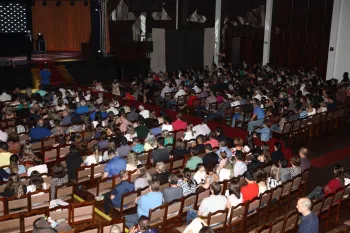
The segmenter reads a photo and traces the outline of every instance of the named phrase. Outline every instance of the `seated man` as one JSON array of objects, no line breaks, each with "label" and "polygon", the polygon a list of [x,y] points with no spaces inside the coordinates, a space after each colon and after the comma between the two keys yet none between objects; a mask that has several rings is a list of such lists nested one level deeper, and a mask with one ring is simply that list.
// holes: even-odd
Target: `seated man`
[{"label": "seated man", "polygon": [[143,216],[149,217],[149,210],[156,208],[162,205],[163,200],[163,196],[161,192],[159,191],[160,183],[160,182],[156,180],[151,180],[149,188],[150,192],[141,196],[136,198],[135,202],[137,205],[137,212],[136,214],[126,215],[125,218],[126,222],[126,226],[129,228],[135,225],[140,217]]},{"label": "seated man", "polygon": [[51,131],[48,128],[44,127],[44,122],[41,118],[37,123],[37,126],[29,131],[29,137],[32,142],[40,142],[42,138],[48,137],[52,135]]},{"label": "seated man", "polygon": [[183,195],[183,191],[181,187],[177,185],[178,183],[178,179],[177,175],[173,174],[171,174],[169,178],[170,187],[166,188],[162,191],[164,199],[164,202],[170,202],[176,199],[180,199]]},{"label": "seated man", "polygon": [[122,196],[124,194],[135,190],[134,184],[128,181],[129,176],[128,171],[124,170],[123,169],[120,173],[121,182],[114,187],[111,192],[105,194],[104,205],[104,209],[106,214],[109,214],[110,208],[112,206],[118,208],[120,208]]},{"label": "seated man", "polygon": [[120,174],[121,171],[126,169],[126,161],[123,159],[117,156],[110,159],[110,160],[105,166],[104,171],[104,175],[103,173],[102,179],[108,177],[112,177],[115,175]]},{"label": "seated man", "polygon": [[224,195],[221,195],[221,187],[219,183],[215,182],[213,182],[210,186],[210,196],[203,199],[199,207],[198,212],[192,209],[188,211],[186,221],[188,225],[191,221],[199,216],[206,216],[210,213],[213,213],[220,210],[225,210],[226,208],[230,209],[230,203]]},{"label": "seated man", "polygon": [[145,216],[141,216],[138,221],[138,223],[136,227],[135,226],[130,229],[129,232],[132,233],[140,233],[144,232],[151,233],[158,233],[158,230],[155,228],[151,228],[150,225],[150,220],[149,218]]}]

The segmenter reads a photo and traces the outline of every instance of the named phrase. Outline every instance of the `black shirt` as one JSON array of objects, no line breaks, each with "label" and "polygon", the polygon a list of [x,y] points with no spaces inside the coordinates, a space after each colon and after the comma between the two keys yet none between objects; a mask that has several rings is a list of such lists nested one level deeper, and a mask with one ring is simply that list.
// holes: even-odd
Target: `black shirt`
[{"label": "black shirt", "polygon": [[16,116],[21,117],[25,117],[27,118],[30,114],[30,109],[28,108],[23,108],[16,111]]},{"label": "black shirt", "polygon": [[67,169],[68,179],[71,180],[75,180],[76,178],[76,170],[81,167],[81,165],[83,162],[83,160],[80,153],[68,153],[66,157],[65,156],[65,160],[67,164]]},{"label": "black shirt", "polygon": [[195,149],[199,151],[199,153],[204,153],[205,151],[205,145],[203,144],[198,144],[192,148]]},{"label": "black shirt", "polygon": [[157,149],[151,152],[151,158],[152,158],[154,163],[160,162],[164,162],[169,160],[169,153],[168,149],[164,148],[161,148]]},{"label": "black shirt", "polygon": [[2,168],[0,168],[0,181],[4,181],[2,180],[7,179],[9,178],[9,173],[8,173]]},{"label": "black shirt", "polygon": [[273,152],[271,156],[271,163],[273,163],[273,164],[283,159],[284,159],[284,155],[282,151],[278,150],[274,152]]},{"label": "black shirt", "polygon": [[184,158],[184,157],[187,153],[187,150],[186,149],[174,148],[170,151],[170,155],[172,155],[174,160],[178,160]]},{"label": "black shirt", "polygon": [[210,171],[218,164],[219,160],[219,156],[215,153],[213,152],[211,152],[207,154],[203,157],[203,164],[208,171]]},{"label": "black shirt", "polygon": [[159,173],[155,174],[152,178],[160,181],[161,184],[166,183],[170,180],[168,180],[169,178],[169,173],[170,172],[166,171],[162,173]]}]

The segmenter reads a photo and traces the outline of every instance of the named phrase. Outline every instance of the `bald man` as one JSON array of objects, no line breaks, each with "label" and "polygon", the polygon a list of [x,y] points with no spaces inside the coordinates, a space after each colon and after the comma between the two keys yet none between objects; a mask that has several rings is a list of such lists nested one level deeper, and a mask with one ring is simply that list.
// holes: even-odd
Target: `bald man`
[{"label": "bald man", "polygon": [[297,203],[296,207],[298,211],[302,216],[299,227],[299,233],[318,233],[319,231],[319,220],[316,214],[311,211],[312,205],[312,203],[310,199],[306,198],[300,198]]}]

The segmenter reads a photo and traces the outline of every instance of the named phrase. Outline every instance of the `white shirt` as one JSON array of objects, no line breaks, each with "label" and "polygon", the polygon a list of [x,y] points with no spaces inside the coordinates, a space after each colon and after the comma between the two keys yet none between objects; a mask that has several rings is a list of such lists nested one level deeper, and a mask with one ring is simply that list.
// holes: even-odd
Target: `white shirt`
[{"label": "white shirt", "polygon": [[186,93],[183,89],[179,89],[181,90],[178,90],[174,97],[175,100],[179,99],[177,98],[179,97],[187,94]]},{"label": "white shirt", "polygon": [[5,132],[1,130],[0,131],[0,141],[5,142],[7,142],[8,138],[8,134]]},{"label": "white shirt", "polygon": [[87,157],[84,162],[85,165],[88,166],[92,165],[93,164],[97,164],[97,162],[95,156],[96,155],[91,155],[87,156]]},{"label": "white shirt", "polygon": [[238,101],[231,102],[231,107],[233,107],[241,105],[240,101],[236,100]]},{"label": "white shirt", "polygon": [[163,124],[162,127],[162,131],[166,130],[170,132],[173,131],[173,127],[170,123],[170,125]]},{"label": "white shirt", "polygon": [[211,132],[210,128],[205,124],[199,124],[193,127],[193,131],[195,132],[195,137],[200,136],[198,135],[202,135],[205,136],[210,134]]},{"label": "white shirt", "polygon": [[229,169],[223,168],[221,170],[220,168],[219,175],[219,180],[220,182],[225,180],[229,180],[231,177],[231,171]]},{"label": "white shirt", "polygon": [[150,117],[150,113],[148,109],[147,111],[146,109],[142,111],[138,114],[142,115],[144,119],[146,119]]},{"label": "white shirt", "polygon": [[227,190],[226,189],[225,195],[229,200],[231,204],[232,207],[234,207],[242,203],[243,202],[242,195],[243,194],[240,194],[240,198],[239,199],[233,194],[229,195],[229,191]]},{"label": "white shirt", "polygon": [[128,140],[126,141],[132,142],[133,140],[133,138],[137,137],[137,133],[135,132],[136,133],[132,135],[130,134],[125,134],[124,137]]},{"label": "white shirt", "polygon": [[12,98],[9,94],[5,93],[2,93],[0,96],[0,102],[11,101],[12,99]]},{"label": "white shirt", "polygon": [[235,163],[234,168],[234,177],[237,177],[244,174],[244,172],[248,171],[247,170],[247,166],[246,163],[242,162],[243,161],[239,161]]},{"label": "white shirt", "polygon": [[113,112],[114,115],[118,115],[119,114],[119,110],[118,109],[114,107],[110,107],[109,110],[108,108],[106,112],[108,113],[109,112]]},{"label": "white shirt", "polygon": [[219,210],[225,210],[227,205],[227,198],[223,195],[210,195],[210,196],[203,199],[201,203],[199,208],[199,212],[201,212],[203,216],[207,216],[209,213],[213,213]]},{"label": "white shirt", "polygon": [[203,181],[204,181],[206,177],[206,173],[205,171],[201,172],[202,171],[198,171],[194,174],[193,178],[196,182],[197,184],[201,184],[202,182]]},{"label": "white shirt", "polygon": [[168,87],[170,86],[165,86],[162,90],[160,96],[163,98],[165,98],[165,94],[169,92],[172,92],[173,90],[173,88]]},{"label": "white shirt", "polygon": [[46,173],[48,173],[48,169],[46,164],[41,164],[43,165],[32,166],[34,167],[29,167],[27,171],[27,175],[30,176],[33,171],[37,171],[41,174]]},{"label": "white shirt", "polygon": [[183,141],[188,141],[194,139],[195,139],[195,134],[192,134],[192,132],[185,132],[183,136]]}]

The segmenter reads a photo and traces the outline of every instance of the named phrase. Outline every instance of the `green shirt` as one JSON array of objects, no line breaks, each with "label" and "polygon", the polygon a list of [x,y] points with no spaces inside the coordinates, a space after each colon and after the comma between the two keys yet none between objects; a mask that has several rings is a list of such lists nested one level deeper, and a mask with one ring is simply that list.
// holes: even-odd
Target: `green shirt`
[{"label": "green shirt", "polygon": [[202,158],[197,156],[193,156],[190,160],[187,161],[186,168],[189,168],[191,170],[195,170],[198,164],[199,164],[203,163],[203,159]]}]

